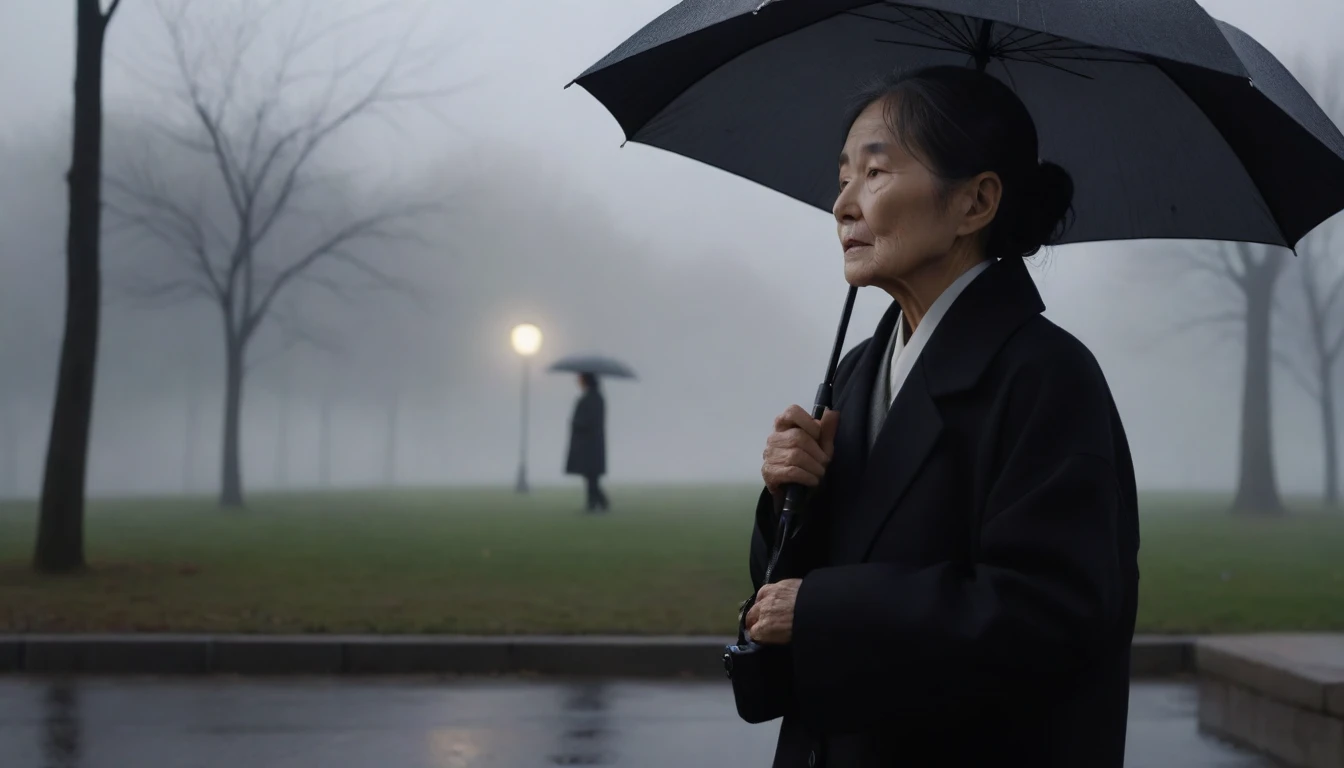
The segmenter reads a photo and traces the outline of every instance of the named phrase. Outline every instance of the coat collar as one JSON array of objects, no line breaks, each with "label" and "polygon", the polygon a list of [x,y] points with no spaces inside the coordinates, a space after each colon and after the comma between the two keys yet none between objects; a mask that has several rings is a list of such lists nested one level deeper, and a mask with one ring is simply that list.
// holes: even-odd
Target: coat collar
[{"label": "coat collar", "polygon": [[868,447],[868,417],[877,375],[901,310],[896,303],[885,313],[836,405],[842,415],[832,480],[838,488],[853,489],[844,518],[833,522],[843,530],[836,543],[842,563],[866,560],[874,541],[941,435],[943,422],[936,398],[971,389],[980,379],[1000,349],[1024,323],[1044,311],[1044,304],[1022,259],[1004,259],[990,266],[965,289],[943,318],[897,396],[872,447]]},{"label": "coat collar", "polygon": [[974,386],[1002,347],[1023,324],[1046,309],[1024,261],[1018,257],[998,261],[971,283],[949,310],[921,355],[930,394],[936,397],[966,390]]}]

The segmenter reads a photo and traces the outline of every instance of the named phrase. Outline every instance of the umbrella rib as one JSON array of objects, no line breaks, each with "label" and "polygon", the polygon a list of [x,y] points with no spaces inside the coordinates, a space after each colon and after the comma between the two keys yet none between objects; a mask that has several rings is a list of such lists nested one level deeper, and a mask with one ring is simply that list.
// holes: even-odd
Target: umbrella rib
[{"label": "umbrella rib", "polygon": [[1007,66],[1006,59],[999,58],[999,61],[1004,70],[1004,71],[1008,78],[1010,86],[1015,93],[1018,89],[1018,88],[1012,68]]},{"label": "umbrella rib", "polygon": [[[1015,52],[1044,53],[1054,53],[1061,52],[1066,53],[1086,51],[1103,51],[1110,50],[1095,46],[1076,44],[1068,44],[1068,41],[1057,39],[1029,46],[1010,49]],[[1057,43],[1067,43],[1062,46]]]},{"label": "umbrella rib", "polygon": [[896,45],[935,51],[951,53],[968,53],[964,49],[957,48],[943,47],[927,44],[916,43],[904,41],[876,38],[875,42],[886,44]]},{"label": "umbrella rib", "polygon": [[[1003,47],[1006,50],[1035,50],[1038,48],[1049,46],[1062,42],[1068,42],[1057,37],[1034,31],[1030,31],[1028,34],[1020,38],[1006,41]],[[1037,38],[1045,38],[1037,42],[1031,42]]]},{"label": "umbrella rib", "polygon": [[914,17],[904,9],[892,6],[898,11],[905,15],[905,19],[895,19],[869,15],[858,12],[849,12],[847,14],[860,18],[896,26],[911,32],[924,35],[933,39],[952,45],[958,45],[959,41],[945,37],[935,28],[931,26],[926,22]]},{"label": "umbrella rib", "polygon": [[1006,60],[1012,60],[1027,63],[1035,63],[1072,75],[1089,80],[1096,79],[1081,72],[1076,72],[1061,65],[1056,64],[1051,61],[1035,55],[1027,54],[1028,58],[1011,59],[1007,56],[1000,57]]},{"label": "umbrella rib", "polygon": [[[1022,43],[1040,33],[1008,25],[1005,25],[1005,31],[994,44],[994,48],[1004,48]],[[1020,40],[1013,39],[1020,34],[1026,35]]]},{"label": "umbrella rib", "polygon": [[959,45],[960,41],[946,36],[933,25],[926,20],[921,20],[908,13],[907,12],[906,16],[909,23],[920,28],[918,29],[903,25],[899,25],[914,32],[924,34],[930,38],[944,42],[950,45]]},{"label": "umbrella rib", "polygon": [[[950,36],[950,39],[958,44],[965,46],[967,51],[974,51],[974,37],[968,38],[963,36],[963,31],[958,28],[955,22],[940,11],[929,12],[930,19],[930,23],[945,29]],[[936,18],[937,22],[933,21]]]},{"label": "umbrella rib", "polygon": [[961,15],[960,19],[968,41],[977,41],[977,36],[968,17]]},{"label": "umbrella rib", "polygon": [[1079,56],[1050,56],[1047,60],[1060,61],[1074,61],[1104,63],[1114,63],[1138,65],[1147,65],[1148,62],[1133,59],[1111,58]]},{"label": "umbrella rib", "polygon": [[[975,46],[975,36],[972,30],[968,27],[964,29],[959,28],[955,21],[949,17],[942,11],[933,12],[933,15],[942,22],[953,36],[961,43],[966,45],[969,50],[973,50]],[[967,20],[962,15],[961,19],[964,23]]]}]

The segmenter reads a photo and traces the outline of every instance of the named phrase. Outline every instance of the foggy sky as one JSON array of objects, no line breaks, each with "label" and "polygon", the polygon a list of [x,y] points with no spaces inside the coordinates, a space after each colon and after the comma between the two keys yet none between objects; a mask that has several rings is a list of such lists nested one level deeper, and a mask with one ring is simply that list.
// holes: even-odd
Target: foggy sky
[{"label": "foggy sky", "polygon": [[[670,4],[669,0],[498,0],[431,4],[425,29],[445,37],[442,82],[469,84],[443,106],[444,120],[412,113],[393,127],[356,130],[341,145],[342,159],[377,176],[430,177],[453,211],[428,226],[435,249],[388,249],[385,267],[416,282],[427,300],[419,310],[395,296],[369,296],[347,306],[319,294],[299,294],[292,309],[344,348],[338,356],[303,348],[257,369],[245,397],[245,480],[256,489],[275,484],[280,414],[288,426],[284,480],[293,486],[316,483],[318,415],[323,397],[332,404],[332,481],[347,486],[381,482],[388,411],[398,402],[397,481],[417,484],[510,482],[517,462],[519,363],[507,346],[513,323],[535,321],[546,335],[538,366],[571,351],[600,351],[626,359],[640,372],[640,382],[607,382],[611,481],[753,481],[771,417],[791,402],[810,403],[845,291],[830,216],[684,158],[622,141],[618,126],[589,95],[563,84]],[[1055,248],[1032,268],[1052,318],[1092,347],[1110,380],[1131,438],[1140,484],[1148,488],[1230,488],[1235,470],[1240,384],[1240,352],[1207,333],[1173,337],[1163,331],[1188,300],[1181,285],[1150,277],[1173,258],[1171,243],[1126,243]],[[0,156],[7,162],[0,180],[0,430],[17,430],[19,492],[37,492],[63,303],[64,173],[73,55],[73,3],[0,0]],[[207,305],[149,312],[108,296],[89,483],[93,493],[208,491],[217,483],[221,351],[219,321]],[[1210,12],[1249,31],[1295,71],[1338,53],[1344,6],[1333,0],[1296,0],[1273,7],[1258,0],[1208,0]],[[108,33],[107,107],[152,115],[171,107],[128,71],[139,49],[162,44],[163,31],[148,1],[126,0]],[[1312,406],[1284,375],[1275,375],[1275,435],[1280,481],[1287,490],[1318,491],[1320,440]],[[530,457],[534,482],[560,481],[567,419],[577,390],[571,378],[533,373]],[[867,336],[889,300],[871,290],[860,295],[849,343]],[[0,439],[0,496],[4,491],[7,443]],[[121,263],[111,248],[104,253],[109,274]],[[272,333],[257,342],[262,353],[278,341]],[[193,405],[200,421],[188,448]]]}]

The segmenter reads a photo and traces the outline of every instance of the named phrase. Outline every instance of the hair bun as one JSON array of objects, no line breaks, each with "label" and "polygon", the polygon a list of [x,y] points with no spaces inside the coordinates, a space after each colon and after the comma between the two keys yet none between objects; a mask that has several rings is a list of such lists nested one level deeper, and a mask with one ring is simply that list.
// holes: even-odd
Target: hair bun
[{"label": "hair bun", "polygon": [[1040,161],[1037,166],[1031,205],[1023,212],[1027,220],[1023,222],[1024,246],[1024,256],[1029,256],[1038,251],[1041,247],[1058,243],[1070,226],[1074,191],[1074,183],[1069,173],[1062,167],[1052,162]]}]

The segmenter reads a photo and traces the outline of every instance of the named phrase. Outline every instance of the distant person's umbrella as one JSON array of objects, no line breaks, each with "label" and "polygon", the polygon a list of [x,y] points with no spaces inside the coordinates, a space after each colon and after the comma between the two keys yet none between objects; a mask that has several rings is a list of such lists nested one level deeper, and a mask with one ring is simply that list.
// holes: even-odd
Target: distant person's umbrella
[{"label": "distant person's umbrella", "polygon": [[566,372],[580,374],[586,373],[604,377],[635,379],[635,373],[629,366],[617,360],[607,357],[596,355],[573,355],[562,358],[554,363],[547,369],[552,372]]}]

